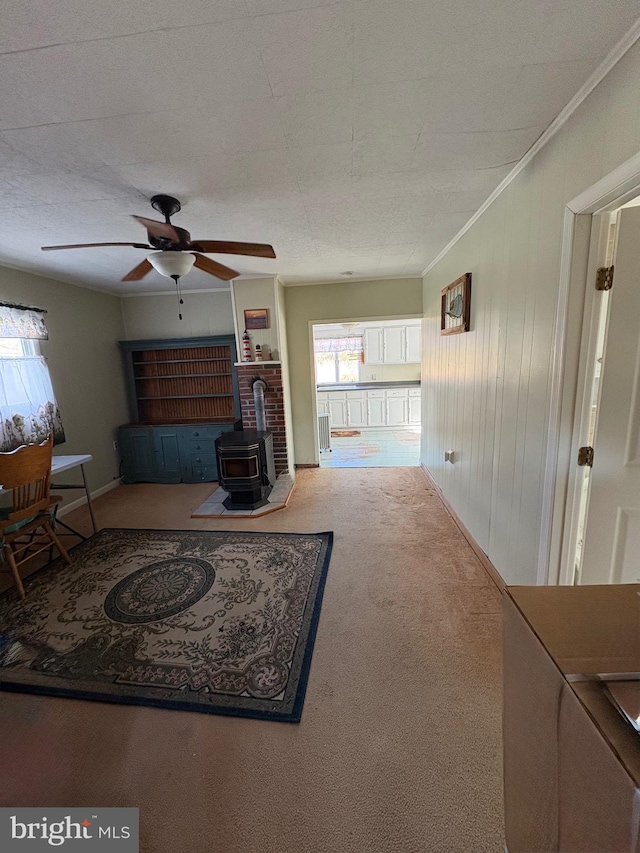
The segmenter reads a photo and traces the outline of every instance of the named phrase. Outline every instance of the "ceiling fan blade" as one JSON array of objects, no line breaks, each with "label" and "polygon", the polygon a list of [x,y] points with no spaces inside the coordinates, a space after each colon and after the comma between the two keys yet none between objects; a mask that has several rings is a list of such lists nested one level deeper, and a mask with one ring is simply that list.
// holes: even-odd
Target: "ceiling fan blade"
[{"label": "ceiling fan blade", "polygon": [[177,244],[181,243],[181,238],[176,229],[173,225],[139,216],[134,214],[132,217],[145,227],[151,237],[167,239]]},{"label": "ceiling fan blade", "polygon": [[194,240],[191,245],[196,251],[200,251],[208,253],[216,253],[233,254],[269,258],[275,258],[276,254],[272,246],[267,244],[238,242],[226,241]]},{"label": "ceiling fan blade", "polygon": [[153,267],[149,261],[145,259],[122,278],[122,282],[139,281],[151,271]]},{"label": "ceiling fan blade", "polygon": [[222,280],[227,281],[237,277],[239,273],[198,253],[194,253],[196,258],[195,262],[195,266],[200,269]]},{"label": "ceiling fan blade", "polygon": [[40,247],[42,251],[47,251],[73,249],[94,247],[115,246],[126,246],[150,250],[152,247],[146,244],[139,243],[117,242],[106,242],[104,243],[78,244],[47,246]]}]

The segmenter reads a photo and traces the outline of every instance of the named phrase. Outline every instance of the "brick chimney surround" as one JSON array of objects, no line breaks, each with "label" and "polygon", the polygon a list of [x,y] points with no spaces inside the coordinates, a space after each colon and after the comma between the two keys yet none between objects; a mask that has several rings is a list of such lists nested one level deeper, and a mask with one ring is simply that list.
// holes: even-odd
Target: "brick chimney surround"
[{"label": "brick chimney surround", "polygon": [[263,362],[241,362],[236,364],[241,405],[241,414],[244,430],[253,430],[257,429],[253,390],[253,380],[257,377],[263,379],[267,386],[265,396],[266,430],[272,433],[276,474],[279,475],[288,471],[288,460],[286,439],[285,416],[281,361],[265,361]]}]

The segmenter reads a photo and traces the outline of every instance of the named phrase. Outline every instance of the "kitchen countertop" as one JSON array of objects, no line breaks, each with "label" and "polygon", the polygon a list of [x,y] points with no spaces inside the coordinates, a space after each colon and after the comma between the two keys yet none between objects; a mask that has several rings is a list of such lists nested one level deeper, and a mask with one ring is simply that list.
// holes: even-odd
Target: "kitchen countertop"
[{"label": "kitchen countertop", "polygon": [[317,386],[317,392],[373,389],[397,388],[406,387],[420,387],[420,380],[402,380],[400,381],[377,381],[353,383],[341,383],[322,385]]}]

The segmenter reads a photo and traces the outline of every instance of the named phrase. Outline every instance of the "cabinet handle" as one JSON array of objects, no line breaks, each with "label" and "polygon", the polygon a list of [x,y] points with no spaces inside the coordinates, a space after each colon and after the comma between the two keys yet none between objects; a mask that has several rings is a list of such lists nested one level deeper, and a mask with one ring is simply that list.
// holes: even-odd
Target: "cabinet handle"
[{"label": "cabinet handle", "polygon": [[196,462],[200,463],[201,462],[201,458],[196,458]]}]

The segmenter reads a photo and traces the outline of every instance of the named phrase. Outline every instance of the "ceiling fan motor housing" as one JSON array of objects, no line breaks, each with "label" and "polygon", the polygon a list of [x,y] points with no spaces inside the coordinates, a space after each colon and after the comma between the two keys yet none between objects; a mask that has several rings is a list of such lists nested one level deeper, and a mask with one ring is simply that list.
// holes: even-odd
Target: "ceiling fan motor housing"
[{"label": "ceiling fan motor housing", "polygon": [[149,200],[153,208],[164,215],[167,222],[169,222],[170,217],[181,211],[181,203],[175,198],[171,196],[162,194],[156,194]]}]

